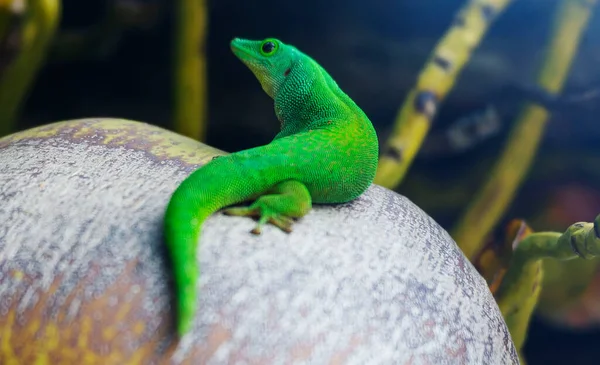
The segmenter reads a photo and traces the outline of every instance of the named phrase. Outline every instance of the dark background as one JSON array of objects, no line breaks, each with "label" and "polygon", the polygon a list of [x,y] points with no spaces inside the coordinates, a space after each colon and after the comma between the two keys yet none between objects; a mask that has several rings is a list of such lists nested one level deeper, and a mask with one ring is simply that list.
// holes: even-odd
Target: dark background
[{"label": "dark background", "polygon": [[[464,0],[383,0],[369,2],[348,0],[260,1],[221,0],[210,1],[207,45],[209,100],[208,144],[231,152],[266,143],[274,136],[278,127],[270,101],[252,75],[229,51],[229,40],[234,37],[261,39],[272,36],[295,45],[320,62],[371,118],[382,142],[388,134],[396,113],[432,49],[444,33]],[[536,68],[543,55],[543,46],[549,36],[557,1],[553,0],[517,0],[497,21],[476,52],[442,109],[430,134],[399,192],[409,197],[448,229],[471,198],[500,150],[524,96],[503,92],[507,87],[534,81]],[[73,58],[53,48],[47,63],[39,74],[18,124],[21,129],[60,120],[99,116],[138,120],[170,128],[172,109],[172,2],[155,0],[64,0],[61,31],[83,31],[105,19],[107,4],[135,10],[133,20],[123,31],[92,44],[89,50]],[[506,216],[526,218],[536,230],[563,230],[570,224],[580,220],[591,221],[600,211],[599,175],[595,171],[596,161],[600,162],[600,124],[597,117],[600,100],[594,99],[573,109],[552,115],[535,165]],[[600,315],[588,314],[585,329],[571,330],[554,326],[538,318],[533,321],[525,352],[529,364],[600,364],[600,349],[594,345],[600,340],[600,332],[595,327]],[[445,132],[463,118],[474,115],[490,104],[502,116],[499,130],[463,152],[444,148]],[[600,80],[600,16],[595,16],[581,45],[567,86],[567,90],[587,90],[600,86],[593,80]]]}]

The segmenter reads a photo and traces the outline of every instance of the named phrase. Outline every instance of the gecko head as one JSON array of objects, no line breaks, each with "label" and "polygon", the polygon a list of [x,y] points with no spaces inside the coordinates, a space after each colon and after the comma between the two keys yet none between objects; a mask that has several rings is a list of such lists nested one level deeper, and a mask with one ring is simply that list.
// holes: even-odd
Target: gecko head
[{"label": "gecko head", "polygon": [[231,41],[231,48],[233,52],[253,73],[259,81],[263,89],[272,99],[285,81],[292,69],[297,52],[293,46],[287,45],[275,38],[269,38],[262,40],[249,40],[236,38]]}]

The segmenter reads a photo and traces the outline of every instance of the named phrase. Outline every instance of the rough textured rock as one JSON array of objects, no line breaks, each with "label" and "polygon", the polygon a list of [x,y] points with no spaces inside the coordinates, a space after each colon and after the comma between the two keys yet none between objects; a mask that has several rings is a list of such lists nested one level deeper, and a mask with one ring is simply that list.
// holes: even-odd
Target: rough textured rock
[{"label": "rough textured rock", "polygon": [[173,338],[170,281],[161,235],[163,211],[173,189],[196,167],[221,152],[150,125],[128,121],[88,119],[54,124],[0,139],[0,364],[11,364],[11,358],[23,361],[117,364],[233,363],[264,364],[314,363],[319,364],[518,364],[516,352],[497,306],[482,280],[446,232],[408,199],[375,185],[353,203],[334,206],[318,206],[295,225],[292,235],[267,226],[261,237],[248,234],[254,223],[249,219],[216,215],[206,221],[198,256],[201,268],[200,295],[194,331],[177,343]]}]

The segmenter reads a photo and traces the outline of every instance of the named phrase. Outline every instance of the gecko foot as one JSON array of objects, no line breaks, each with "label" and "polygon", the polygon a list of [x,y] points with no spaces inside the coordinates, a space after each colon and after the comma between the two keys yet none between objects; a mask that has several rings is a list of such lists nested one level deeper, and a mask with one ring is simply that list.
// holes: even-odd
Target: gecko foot
[{"label": "gecko foot", "polygon": [[256,227],[250,232],[259,236],[262,231],[262,226],[267,223],[269,223],[288,233],[293,232],[291,227],[294,221],[290,218],[277,212],[265,211],[261,212],[258,207],[234,207],[223,210],[224,214],[232,216],[243,216],[259,218]]},{"label": "gecko foot", "polygon": [[299,218],[305,215],[311,209],[311,197],[306,187],[300,182],[293,180],[287,180],[272,187],[269,192],[261,196],[248,207],[234,207],[223,210],[228,215],[253,217],[258,219],[258,223],[251,233],[259,235],[263,225],[269,223],[288,233],[292,231],[293,218]]}]

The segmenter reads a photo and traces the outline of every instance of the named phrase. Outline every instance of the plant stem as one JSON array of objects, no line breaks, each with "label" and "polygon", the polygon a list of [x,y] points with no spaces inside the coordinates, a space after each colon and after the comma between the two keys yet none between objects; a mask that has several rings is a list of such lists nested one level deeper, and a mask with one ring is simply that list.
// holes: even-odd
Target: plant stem
[{"label": "plant stem", "polygon": [[454,84],[457,78],[490,26],[497,17],[513,0],[469,0],[466,5],[462,8],[454,22],[445,35],[436,46],[429,60],[419,75],[417,83],[407,97],[394,122],[394,129],[383,149],[383,154],[380,158],[378,169],[375,179],[375,183],[389,188],[394,188],[400,184],[427,134],[439,107]]},{"label": "plant stem", "polygon": [[19,46],[18,55],[13,59],[0,76],[0,136],[11,133],[14,129],[14,124],[34,81],[38,71],[42,66],[46,56],[48,48],[55,34],[61,14],[61,0],[31,0],[26,3],[27,7],[24,22],[20,31],[21,40]]},{"label": "plant stem", "polygon": [[[518,117],[501,156],[492,170],[489,178],[470,205],[454,229],[452,235],[468,259],[473,258],[480,248],[485,238],[491,231],[503,215],[513,199],[518,188],[528,172],[539,145],[548,116],[547,110],[538,105],[529,103],[525,106]],[[567,77],[572,61],[575,56],[581,36],[585,29],[597,0],[589,0],[587,4],[578,0],[563,0],[556,12],[555,25],[538,78],[538,84],[549,93],[556,94],[560,92]]]},{"label": "plant stem", "polygon": [[205,49],[205,44],[207,28],[207,7],[206,0],[176,0],[175,58],[174,69],[174,130],[179,133],[203,142],[205,137],[207,124],[207,79]]}]

